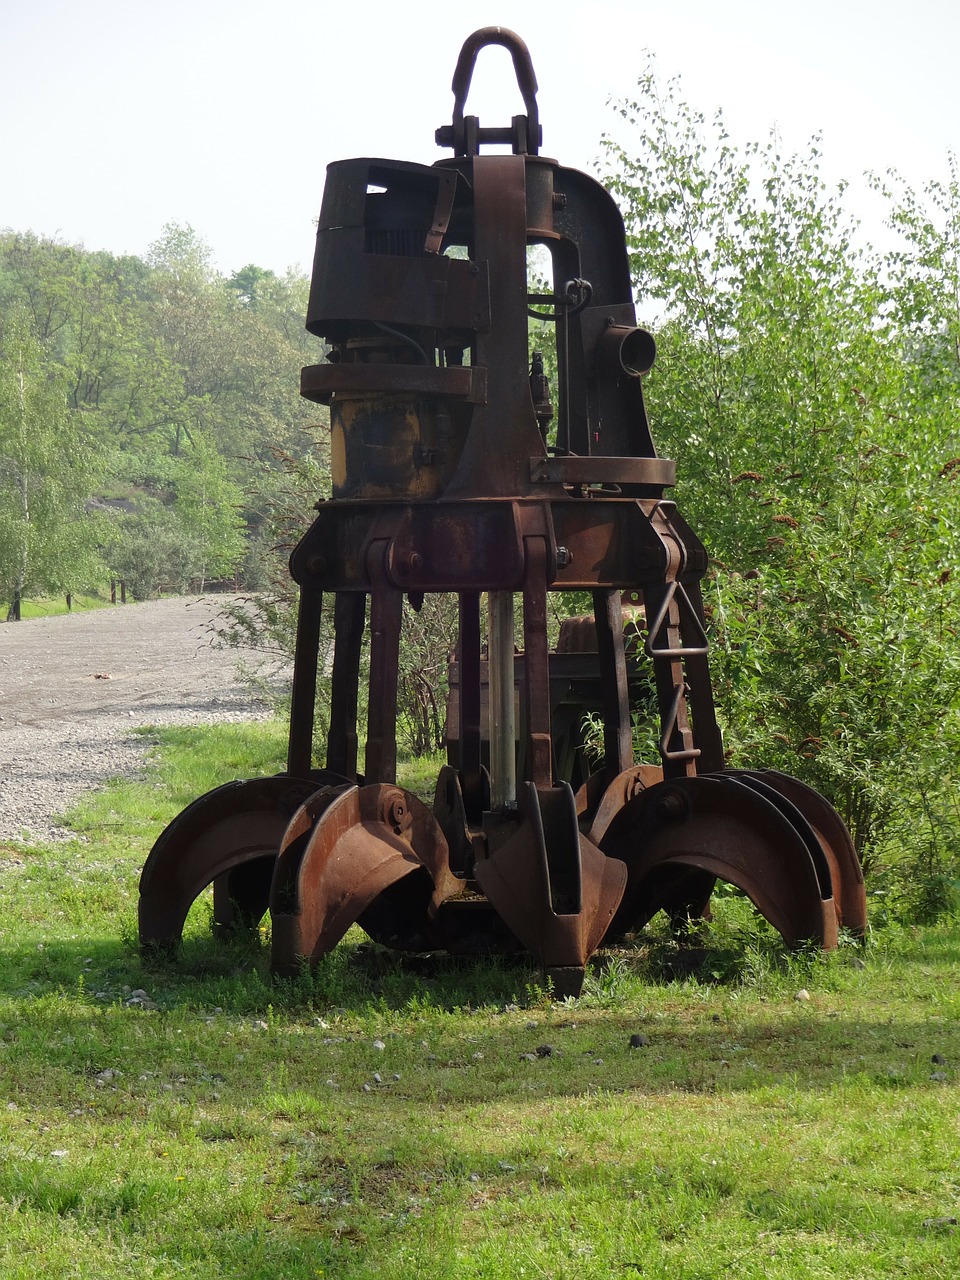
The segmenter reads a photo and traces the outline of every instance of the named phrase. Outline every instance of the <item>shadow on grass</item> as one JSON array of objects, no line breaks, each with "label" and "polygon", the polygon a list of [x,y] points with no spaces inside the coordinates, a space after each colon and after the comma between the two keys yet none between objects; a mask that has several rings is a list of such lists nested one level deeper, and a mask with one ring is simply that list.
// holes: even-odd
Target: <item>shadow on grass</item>
[{"label": "shadow on grass", "polygon": [[[566,1205],[634,1208],[620,1223],[628,1256],[595,1234],[609,1275],[641,1252],[653,1275],[692,1219],[736,1211],[746,1233],[797,1233],[806,1252],[820,1239],[832,1260],[841,1241],[854,1273],[865,1202],[881,1248],[909,1248],[914,1274],[939,1274],[927,1266],[941,1239],[924,1225],[927,1182],[904,1209],[874,1170],[873,1112],[897,1116],[896,1143],[945,1131],[925,1176],[932,1186],[946,1175],[949,1134],[942,1122],[960,1055],[960,1017],[933,1018],[960,949],[956,928],[897,935],[897,947],[838,956],[792,955],[755,936],[736,959],[732,938],[682,951],[662,935],[596,958],[581,1001],[552,1005],[532,963],[400,955],[350,937],[312,972],[282,982],[270,977],[268,948],[260,935],[227,944],[195,930],[178,957],[141,957],[134,936],[5,943],[0,953],[0,1077],[28,1129],[32,1112],[47,1108],[51,1136],[0,1169],[0,1200],[27,1207],[54,1230],[83,1232],[103,1246],[106,1277],[130,1275],[130,1258],[112,1259],[115,1239],[148,1263],[244,1280],[330,1276],[523,1274],[509,1262],[512,1231],[557,1215],[554,1252],[574,1245]],[[791,1134],[817,1169],[816,1133],[829,1143],[846,1096],[865,1118],[851,1126],[838,1182],[809,1178],[796,1189],[767,1131]],[[478,1222],[503,1252],[493,1270],[456,1264],[460,1231]],[[717,1138],[717,1127],[763,1154],[744,1170]],[[75,1144],[85,1155],[61,1169],[46,1152]],[[743,986],[749,967],[766,967],[767,994]],[[678,1132],[704,1130],[689,1141],[670,1136],[666,1116],[677,1115]],[[183,1169],[161,1161],[182,1141]],[[57,1117],[75,1126],[73,1140],[57,1137]],[[801,980],[815,992],[809,1004],[793,998]],[[580,1274],[572,1256],[556,1274]],[[569,1151],[558,1161],[551,1155],[561,1138]],[[842,1184],[852,1161],[858,1186]],[[917,997],[897,1004],[905,984]],[[557,1125],[549,1143],[536,1134]]]},{"label": "shadow on grass", "polygon": [[56,940],[0,950],[0,996],[34,998],[43,993],[79,994],[108,1002],[129,999],[135,990],[148,990],[151,1001],[169,1011],[190,1010],[211,1003],[238,1015],[260,1015],[271,1009],[295,1014],[333,1007],[361,1016],[377,1010],[401,1012],[424,1005],[447,1011],[547,999],[541,972],[529,958],[483,957],[458,958],[445,955],[400,955],[370,943],[341,945],[315,967],[292,979],[274,977],[270,971],[269,945],[260,937],[226,940],[190,937],[173,956],[160,950],[141,953],[135,941],[118,939]]},{"label": "shadow on grass", "polygon": [[[234,937],[215,936],[211,928],[195,925],[186,929],[183,943],[174,954],[158,949],[141,952],[133,928],[123,937],[31,939],[20,946],[0,949],[0,994],[34,996],[45,991],[101,993],[108,1000],[145,988],[167,1009],[190,1008],[206,999],[238,1014],[261,1014],[268,1007],[294,1012],[334,1006],[361,1015],[373,1009],[399,1012],[424,1005],[443,1010],[550,1004],[551,991],[540,967],[529,954],[454,956],[443,952],[420,954],[397,952],[369,941],[358,927],[312,970],[307,965],[295,979],[278,979],[271,974],[267,930],[255,929]],[[721,932],[710,942],[695,936],[680,944],[664,929],[595,955],[588,966],[584,992],[595,1004],[614,1004],[643,986],[678,987],[687,984],[733,990],[757,985],[757,981],[793,976],[801,985],[819,972],[847,964],[863,967],[857,947],[831,961],[817,951],[789,951],[773,931]],[[939,944],[944,957],[949,951],[946,941]]]},{"label": "shadow on grass", "polygon": [[[822,1234],[828,1247],[856,1234],[864,1193],[841,1186],[793,1192],[765,1125],[787,1126],[803,1142],[808,1121],[829,1134],[845,1095],[863,1110],[888,1109],[907,1134],[937,1129],[960,1051],[960,1019],[930,1019],[930,996],[943,977],[930,973],[935,934],[920,936],[893,978],[878,965],[879,1004],[866,1001],[871,970],[812,960],[836,985],[819,993],[824,1005],[799,1003],[782,987],[770,1002],[716,979],[666,986],[659,950],[644,960],[660,987],[631,973],[629,950],[600,956],[579,1003],[550,1004],[530,964],[399,955],[351,940],[298,980],[274,981],[262,939],[228,945],[191,935],[180,958],[141,958],[133,939],[65,940],[10,949],[2,955],[0,1079],[25,1119],[41,1106],[53,1115],[51,1137],[0,1169],[0,1200],[27,1206],[41,1218],[101,1238],[107,1261],[118,1224],[138,1255],[244,1280],[371,1275],[387,1259],[396,1275],[411,1274],[411,1250],[457,1248],[454,1226],[525,1200],[530,1214],[553,1201],[639,1203],[655,1221],[648,1247],[657,1252],[656,1231],[680,1231],[691,1216],[733,1205],[749,1230]],[[888,1237],[923,1249],[920,1211],[895,1211],[882,1181],[869,1191]],[[719,1123],[770,1159],[745,1172],[731,1154],[704,1162]],[[899,978],[917,971],[926,984],[904,1017],[889,1016]],[[553,1123],[570,1150],[558,1164],[529,1127]],[[865,1119],[850,1140],[868,1172],[875,1148]],[[88,1154],[61,1170],[46,1152],[73,1142]],[[657,1115],[703,1133],[682,1148]],[[75,1127],[73,1140],[55,1136],[58,1114]],[[161,1159],[183,1143],[182,1170]],[[129,1275],[129,1258],[100,1274]],[[705,947],[700,963],[720,963]]]},{"label": "shadow on grass", "polygon": [[126,936],[38,940],[0,949],[0,994],[16,999],[63,992],[108,1003],[129,1000],[136,991],[147,991],[150,1002],[172,1013],[212,1005],[241,1016],[281,1010],[294,1016],[334,1008],[352,1015],[415,1012],[423,1008],[448,1012],[474,1009],[533,1008],[611,1008],[639,1003],[651,989],[709,1001],[777,997],[810,985],[823,992],[839,991],[855,983],[868,992],[874,965],[880,982],[890,981],[884,971],[896,965],[907,984],[960,964],[960,929],[943,926],[894,935],[890,948],[851,941],[829,956],[814,949],[790,951],[771,929],[720,929],[679,942],[664,929],[596,954],[589,966],[581,1000],[555,1003],[540,968],[530,956],[452,956],[445,953],[409,954],[393,951],[367,940],[358,927],[312,970],[307,965],[295,979],[275,978],[270,971],[270,951],[265,929],[226,939],[200,927],[188,931],[178,952],[141,951],[132,929]]},{"label": "shadow on grass", "polygon": [[69,1114],[91,1113],[97,1124],[124,1124],[124,1117],[225,1111],[255,1126],[276,1114],[300,1129],[326,1128],[334,1115],[392,1125],[400,1134],[447,1107],[524,1110],[574,1099],[626,1097],[635,1106],[649,1099],[765,1097],[770,1089],[815,1097],[899,1094],[930,1110],[952,1095],[960,1052],[960,1017],[945,1007],[936,1018],[930,1000],[936,977],[905,1006],[892,1005],[894,985],[887,974],[882,999],[872,1002],[857,971],[855,993],[818,992],[817,1002],[800,1003],[783,991],[775,998],[748,998],[724,988],[659,989],[625,986],[623,999],[603,987],[604,972],[591,975],[587,993],[579,1002],[551,1003],[531,981],[533,969],[498,962],[410,965],[368,947],[345,947],[333,963],[293,981],[272,981],[262,959],[229,973],[185,973],[169,964],[143,966],[121,945],[50,948],[54,981],[41,956],[32,957],[25,984],[0,998],[0,1085],[9,1097],[52,1098]]}]

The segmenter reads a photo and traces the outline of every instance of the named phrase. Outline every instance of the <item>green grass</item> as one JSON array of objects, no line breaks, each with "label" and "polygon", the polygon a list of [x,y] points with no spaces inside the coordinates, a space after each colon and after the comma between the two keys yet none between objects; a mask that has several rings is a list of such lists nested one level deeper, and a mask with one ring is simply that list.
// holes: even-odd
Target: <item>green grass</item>
[{"label": "green grass", "polygon": [[[65,596],[28,600],[23,600],[21,604],[21,618],[25,621],[31,619],[62,615],[69,612]],[[97,593],[91,594],[78,593],[72,596],[72,612],[80,612],[112,606],[108,593],[104,594]],[[10,602],[0,602],[0,614],[5,618]]]},{"label": "green grass", "polygon": [[493,962],[407,961],[366,943],[357,929],[311,974],[289,983],[271,980],[264,936],[226,947],[212,942],[205,905],[192,912],[180,961],[142,961],[134,940],[138,874],[155,833],[190,799],[222,781],[280,768],[284,733],[274,724],[158,731],[156,768],[141,782],[114,785],[73,812],[77,840],[49,847],[0,846],[0,1086],[0,1274],[6,1278],[314,1280],[318,1277],[553,1278],[894,1277],[953,1278],[959,1267],[960,1177],[956,1065],[960,1060],[960,930],[954,922],[917,930],[888,925],[862,948],[844,945],[834,956],[788,955],[735,896],[723,897],[695,971],[683,974],[682,955],[661,930],[597,960],[580,1000],[552,1003],[532,966]]}]

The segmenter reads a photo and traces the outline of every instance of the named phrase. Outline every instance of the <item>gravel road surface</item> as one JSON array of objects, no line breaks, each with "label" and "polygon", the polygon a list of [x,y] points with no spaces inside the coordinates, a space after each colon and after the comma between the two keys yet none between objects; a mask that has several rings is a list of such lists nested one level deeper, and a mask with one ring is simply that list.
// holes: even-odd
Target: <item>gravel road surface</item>
[{"label": "gravel road surface", "polygon": [[80,793],[115,777],[136,774],[144,762],[144,745],[131,731],[134,726],[208,723],[264,717],[266,710],[237,677],[238,651],[217,648],[211,626],[232,599],[221,596],[162,600],[0,625],[0,839],[54,840],[69,834],[54,821]]}]

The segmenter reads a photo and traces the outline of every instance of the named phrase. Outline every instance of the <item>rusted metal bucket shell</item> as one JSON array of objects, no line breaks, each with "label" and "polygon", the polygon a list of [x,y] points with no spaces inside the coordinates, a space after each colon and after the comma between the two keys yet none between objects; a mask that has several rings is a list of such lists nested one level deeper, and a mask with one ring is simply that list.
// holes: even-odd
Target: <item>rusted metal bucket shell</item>
[{"label": "rusted metal bucket shell", "polygon": [[757,776],[790,800],[803,814],[817,836],[829,865],[839,925],[860,936],[866,931],[867,917],[866,891],[863,872],[849,831],[838,813],[825,797],[809,785],[790,775],[770,769],[756,771]]},{"label": "rusted metal bucket shell", "polygon": [[581,980],[584,965],[602,941],[622,899],[627,882],[627,867],[615,858],[607,857],[577,829],[573,799],[570,795],[570,831],[565,837],[572,842],[569,854],[578,860],[579,898],[576,911],[555,910],[547,844],[536,814],[527,812],[516,831],[493,854],[477,863],[476,878],[488,899],[511,930],[548,970],[580,970]]},{"label": "rusted metal bucket shell", "polygon": [[822,900],[833,899],[833,882],[829,862],[822,843],[803,813],[778,789],[770,785],[758,771],[728,771],[723,776],[741,782],[769,801],[790,824],[805,845],[816,874]]},{"label": "rusted metal bucket shell", "polygon": [[584,833],[592,843],[599,845],[606,830],[615,815],[637,794],[663,781],[663,771],[659,766],[640,764],[624,770],[613,779],[598,798],[591,794],[591,778],[578,792],[576,798],[578,817],[583,825],[584,821],[590,822]]},{"label": "rusted metal bucket shell", "polygon": [[[646,880],[646,893],[649,900],[650,918],[663,908],[678,928],[709,914],[709,901],[717,878],[697,868],[677,866],[661,868]],[[595,785],[591,796],[591,779],[577,793],[578,816],[588,839],[599,846],[611,821],[635,796],[663,781],[663,769],[659,766],[640,764],[624,770],[600,793]],[[614,933],[610,933],[609,940],[614,941]]]},{"label": "rusted metal bucket shell", "polygon": [[621,860],[629,867],[629,882],[622,906],[607,936],[612,940],[647,922],[661,906],[669,909],[679,890],[688,891],[687,873],[692,870],[733,883],[744,891],[764,917],[779,931],[789,945],[811,940],[830,950],[837,942],[836,910],[831,896],[827,896],[804,838],[770,799],[736,778],[724,774],[671,780],[637,794],[611,821],[600,844],[604,853]]},{"label": "rusted metal bucket shell", "polygon": [[424,929],[440,904],[462,887],[449,870],[446,840],[426,806],[411,794],[391,785],[376,784],[362,788],[352,787],[332,794],[306,840],[302,840],[304,815],[296,815],[290,840],[284,839],[271,891],[272,943],[271,964],[274,972],[293,977],[305,963],[315,963],[342,939],[347,930],[373,909],[369,922],[377,928],[376,899],[402,878],[417,875],[420,879]]},{"label": "rusted metal bucket shell", "polygon": [[230,903],[234,888],[242,910],[250,918],[262,916],[267,909],[267,888],[281,839],[293,813],[316,787],[317,783],[281,775],[273,777],[227,783],[196,799],[164,829],[151,850],[140,877],[139,930],[141,946],[171,949],[178,945],[189,908],[205,888],[215,881],[216,917],[221,924],[230,924],[233,914]]}]

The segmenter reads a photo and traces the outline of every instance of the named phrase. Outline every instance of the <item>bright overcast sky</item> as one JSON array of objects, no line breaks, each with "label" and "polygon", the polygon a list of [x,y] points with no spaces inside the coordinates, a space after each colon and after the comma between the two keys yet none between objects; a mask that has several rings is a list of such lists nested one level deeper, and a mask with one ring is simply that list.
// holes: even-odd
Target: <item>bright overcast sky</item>
[{"label": "bright overcast sky", "polygon": [[[590,169],[603,131],[619,133],[608,99],[630,95],[650,49],[662,78],[680,75],[685,98],[710,115],[721,106],[737,141],[763,140],[775,125],[787,150],[803,149],[811,134],[822,131],[825,174],[859,183],[862,170],[897,167],[915,184],[946,175],[946,153],[960,148],[960,3],[956,0],[802,0],[661,0],[656,4],[602,0],[487,0],[440,4],[305,0],[0,0],[0,224],[96,249],[143,254],[167,221],[190,223],[212,247],[215,264],[228,274],[250,261],[282,273],[288,266],[309,269],[326,164],[360,154],[432,162],[443,154],[433,145],[434,128],[450,120],[452,73],[461,44],[474,29],[495,23],[518,31],[530,48],[537,77],[545,153],[572,167]],[[497,48],[482,54],[467,108],[486,124],[503,124],[520,108],[507,53]],[[874,236],[875,203],[855,189],[850,205]]]}]

